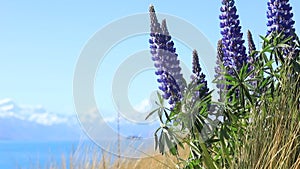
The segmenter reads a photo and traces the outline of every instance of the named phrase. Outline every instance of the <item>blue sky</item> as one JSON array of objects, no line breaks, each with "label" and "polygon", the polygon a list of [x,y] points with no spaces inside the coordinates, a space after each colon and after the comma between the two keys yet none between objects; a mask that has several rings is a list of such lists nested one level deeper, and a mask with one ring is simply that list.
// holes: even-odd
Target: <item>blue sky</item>
[{"label": "blue sky", "polygon": [[[0,98],[11,98],[20,103],[33,104],[41,104],[51,111],[62,113],[72,113],[75,111],[73,106],[72,83],[75,66],[81,50],[92,35],[106,25],[120,18],[134,14],[147,12],[149,4],[153,4],[157,12],[164,13],[177,16],[191,23],[201,31],[215,48],[217,40],[221,37],[218,17],[220,13],[219,9],[221,5],[221,1],[178,1],[176,2],[167,0],[161,1],[143,1],[139,0],[123,1],[72,1],[68,0],[36,1],[31,0],[27,1],[20,1],[12,0],[10,1],[0,1],[0,20],[1,24],[0,29],[0,86],[1,90],[0,94]],[[249,29],[253,32],[255,44],[259,44],[258,34],[264,35],[266,31],[266,1],[259,0],[245,1],[239,0],[236,4],[244,33]],[[290,0],[293,10],[296,30],[299,32],[300,12],[300,1],[296,0]],[[145,37],[144,44],[139,44],[140,48],[148,48],[148,37]],[[185,53],[184,49],[177,53],[190,56],[192,53]],[[148,89],[156,88],[154,81]],[[151,72],[146,72],[145,76],[156,78],[151,76]],[[133,90],[138,84],[133,84]],[[172,34],[172,27],[168,28]],[[96,91],[102,91],[96,87]],[[129,49],[135,46],[128,46]],[[140,36],[138,40],[142,40]],[[144,77],[136,77],[142,79]]]}]

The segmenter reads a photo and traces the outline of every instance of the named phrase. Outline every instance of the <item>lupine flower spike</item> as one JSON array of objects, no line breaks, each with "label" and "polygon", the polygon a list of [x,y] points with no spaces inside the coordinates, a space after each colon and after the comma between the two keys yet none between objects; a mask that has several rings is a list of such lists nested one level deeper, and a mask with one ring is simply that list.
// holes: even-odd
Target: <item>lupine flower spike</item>
[{"label": "lupine flower spike", "polygon": [[267,35],[269,35],[273,32],[279,33],[283,33],[283,39],[285,39],[291,37],[293,38],[287,43],[292,46],[287,49],[283,51],[286,56],[289,55],[290,58],[293,58],[298,55],[296,54],[300,51],[294,49],[295,44],[294,40],[298,40],[298,38],[295,32],[295,30],[294,26],[295,22],[293,18],[292,8],[289,3],[289,0],[268,0],[270,1],[266,4],[268,5],[267,16],[268,20],[267,25],[268,26]]},{"label": "lupine flower spike", "polygon": [[200,66],[198,54],[196,50],[194,50],[193,53],[193,63],[192,61],[193,67],[193,74],[191,78],[192,78],[193,83],[197,85],[197,86],[201,85],[201,88],[197,91],[195,92],[193,100],[196,101],[198,99],[200,99],[206,96],[209,90],[207,86],[207,81],[205,79],[206,76],[201,72],[202,70]]},{"label": "lupine flower spike", "polygon": [[234,0],[223,0],[222,3],[220,19],[221,20],[220,24],[222,37],[223,51],[223,58],[224,66],[228,69],[229,69],[227,73],[232,74],[232,68],[236,68],[236,70],[240,70],[241,68],[247,61],[246,49],[244,45],[244,41],[242,38],[243,34],[241,32],[241,28],[239,18],[240,17],[236,14],[237,10],[234,4]]},{"label": "lupine flower spike", "polygon": [[151,28],[149,43],[150,43],[150,51],[152,55],[152,60],[154,61],[154,65],[157,69],[155,74],[160,77],[156,80],[160,83],[159,89],[163,92],[163,98],[169,101],[171,108],[182,98],[181,91],[183,87],[181,83],[183,78],[182,74],[180,73],[181,69],[179,66],[179,60],[177,60],[177,56],[173,41],[171,41],[171,36],[170,36],[166,26],[166,21],[163,21],[161,26],[159,23],[156,16],[155,11],[153,6],[150,6],[149,10],[150,14],[151,24],[150,28]]},{"label": "lupine flower spike", "polygon": [[273,32],[281,33],[282,31],[284,34],[284,38],[288,38],[289,36],[293,36],[295,39],[295,28],[292,26],[296,23],[295,22],[292,18],[293,17],[292,8],[289,3],[289,0],[269,0],[268,4],[267,2],[268,7],[267,16],[268,20],[267,25],[268,26],[267,35],[271,34]]},{"label": "lupine flower spike", "polygon": [[180,88],[181,93],[185,88],[186,87],[185,85],[183,76],[181,72],[180,62],[178,58],[178,54],[176,52],[176,48],[174,48],[174,43],[171,39],[171,37],[168,31],[167,26],[165,18],[162,22],[161,26],[163,35],[166,37],[166,43],[167,53],[163,59],[166,64],[166,70],[173,76]]}]

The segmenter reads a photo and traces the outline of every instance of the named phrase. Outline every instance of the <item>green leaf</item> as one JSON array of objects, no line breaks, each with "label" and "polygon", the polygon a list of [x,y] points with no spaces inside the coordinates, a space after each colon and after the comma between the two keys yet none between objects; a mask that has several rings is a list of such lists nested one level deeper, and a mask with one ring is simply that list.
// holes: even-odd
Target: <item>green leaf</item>
[{"label": "green leaf", "polygon": [[224,76],[227,80],[231,81],[235,81],[235,77],[234,79],[231,75],[227,74],[224,74],[226,75]]},{"label": "green leaf", "polygon": [[243,85],[242,84],[242,88],[243,88],[245,92],[244,92],[246,96],[250,102],[252,104],[253,104],[252,99],[249,92],[248,88]]},{"label": "green leaf", "polygon": [[285,44],[278,44],[277,47],[283,48],[287,48],[291,45]]},{"label": "green leaf", "polygon": [[163,98],[157,90],[157,94],[160,104],[160,106],[163,106],[164,104],[164,99]]},{"label": "green leaf", "polygon": [[263,49],[261,52],[262,53],[267,53],[265,52],[271,53],[272,49],[272,47],[273,46],[269,45],[264,48]]},{"label": "green leaf", "polygon": [[167,121],[171,122],[171,120],[166,110],[165,109],[163,110],[165,115],[167,119]]},{"label": "green leaf", "polygon": [[216,143],[214,142],[219,142],[221,140],[219,139],[208,139],[206,142],[209,144]]},{"label": "green leaf", "polygon": [[161,123],[163,123],[163,117],[162,119],[163,111],[162,113],[163,109],[164,108],[159,108],[158,111],[158,115]]},{"label": "green leaf", "polygon": [[179,137],[175,134],[174,133],[174,137],[173,137],[175,141],[180,147],[184,149],[184,147],[182,143],[178,138]]},{"label": "green leaf", "polygon": [[161,143],[159,143],[157,134],[158,132],[161,128],[160,126],[155,132],[154,134],[155,138],[155,150],[159,147],[157,146]]},{"label": "green leaf", "polygon": [[269,43],[271,39],[271,35],[265,36],[267,37],[260,35],[258,36],[265,42]]},{"label": "green leaf", "polygon": [[165,137],[164,132],[162,129],[161,134],[159,140],[159,150],[161,154],[164,154],[165,140],[164,135]]},{"label": "green leaf", "polygon": [[[169,147],[169,151],[170,151],[172,155],[177,155],[177,148],[175,144],[173,144],[167,133],[163,133],[165,134],[165,138],[164,136],[168,149]],[[167,130],[168,132],[168,133],[172,131]],[[173,134],[170,133],[169,135],[171,136]]]},{"label": "green leaf", "polygon": [[[280,42],[283,44],[289,43],[287,42],[291,40],[295,37],[291,36],[289,36],[289,37],[285,39],[282,41]],[[283,33],[280,35],[283,36]],[[288,47],[289,47],[289,46],[288,45]]]},{"label": "green leaf", "polygon": [[156,112],[160,109],[158,108],[154,110],[149,113],[145,119],[146,120]]}]

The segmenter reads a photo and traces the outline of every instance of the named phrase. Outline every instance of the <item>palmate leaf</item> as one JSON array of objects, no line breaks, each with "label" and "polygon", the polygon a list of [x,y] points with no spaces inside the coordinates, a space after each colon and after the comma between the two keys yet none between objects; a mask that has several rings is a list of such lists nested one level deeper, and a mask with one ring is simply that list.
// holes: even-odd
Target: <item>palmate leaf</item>
[{"label": "palmate leaf", "polygon": [[265,43],[270,43],[271,37],[272,39],[272,34],[269,34],[269,35],[265,37],[266,36],[259,35],[259,36],[264,42]]},{"label": "palmate leaf", "polygon": [[[215,169],[220,168],[220,167],[216,165],[216,164],[210,155],[207,149],[207,147],[203,141],[201,137],[199,137],[199,140],[194,140],[194,142],[189,142],[186,143],[193,149],[193,151],[199,156],[203,156],[204,160],[204,163],[207,168],[211,169]],[[198,143],[199,143],[200,147],[194,143],[195,142]]]},{"label": "palmate leaf", "polygon": [[160,92],[157,92],[157,96],[159,101],[159,104],[156,100],[155,103],[160,107],[152,111],[146,116],[145,120],[146,120],[155,113],[157,112],[159,117],[160,121],[163,122],[163,113],[167,114],[166,111],[167,108],[164,107],[164,101],[163,97],[158,93]]},{"label": "palmate leaf", "polygon": [[[253,103],[252,100],[250,93],[247,86],[247,82],[250,81],[246,79],[254,72],[254,70],[248,71],[248,63],[241,68],[239,72],[237,72],[234,68],[234,74],[236,78],[234,79],[236,83],[233,83],[233,88],[236,88],[240,90],[240,99],[241,97],[243,107],[244,107],[245,99],[244,101],[244,96],[245,94],[251,104]],[[229,93],[229,94],[231,97],[233,93],[234,95],[235,90],[231,90]]]},{"label": "palmate leaf", "polygon": [[167,132],[166,134],[164,131],[165,137],[164,136],[167,147],[171,153],[173,155],[177,155],[178,153],[177,149],[177,145],[172,142],[171,139],[172,141],[174,136],[171,130],[167,129],[166,128]]},{"label": "palmate leaf", "polygon": [[[180,142],[178,138],[176,138],[177,136],[171,129],[165,126],[163,127],[158,129],[155,133],[155,149],[159,148],[159,152],[162,154],[165,154],[168,149],[172,155],[177,155],[178,153],[178,149],[177,144],[179,144],[183,149],[183,145]],[[157,133],[160,129],[161,131],[159,139],[157,139]]]}]

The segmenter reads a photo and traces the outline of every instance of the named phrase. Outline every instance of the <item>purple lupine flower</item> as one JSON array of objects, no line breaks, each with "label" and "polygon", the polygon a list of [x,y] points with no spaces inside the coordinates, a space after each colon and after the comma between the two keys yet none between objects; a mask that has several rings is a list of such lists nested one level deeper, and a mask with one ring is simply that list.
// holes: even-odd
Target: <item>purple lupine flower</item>
[{"label": "purple lupine flower", "polygon": [[[152,55],[152,59],[154,62],[156,61],[158,62],[162,59],[158,57],[160,56],[155,54],[158,52],[157,51],[157,45],[155,44],[157,40],[157,39],[162,32],[160,25],[155,14],[155,11],[153,6],[150,6],[149,10],[150,16],[150,20],[151,24],[150,29],[150,37],[149,41],[150,45],[150,52]],[[158,63],[156,63],[156,64],[160,64]]]},{"label": "purple lupine flower", "polygon": [[289,38],[287,37],[293,36],[293,40],[295,37],[295,28],[292,26],[296,23],[295,22],[292,18],[293,17],[292,8],[289,3],[289,0],[269,0],[268,4],[267,2],[268,7],[267,14],[268,21],[267,24],[268,28],[267,35],[268,35],[273,32],[277,32],[279,33],[283,32],[284,36],[284,38]]},{"label": "purple lupine flower", "polygon": [[152,55],[152,60],[154,61],[154,65],[157,69],[155,74],[159,76],[158,82],[160,83],[159,89],[163,92],[163,98],[170,101],[171,109],[182,97],[181,93],[184,87],[183,82],[183,77],[181,73],[180,74],[181,69],[179,65],[179,60],[177,60],[177,56],[173,41],[171,41],[171,36],[170,36],[166,26],[166,21],[164,20],[160,26],[156,16],[155,11],[153,6],[150,6],[149,12],[150,12],[151,25],[150,40],[149,38],[150,47],[150,51]]},{"label": "purple lupine flower", "polygon": [[200,89],[199,90],[195,92],[193,99],[195,102],[198,99],[200,99],[206,96],[209,90],[209,88],[207,86],[207,81],[205,79],[206,75],[201,72],[202,70],[200,66],[198,54],[196,50],[194,50],[193,53],[193,62],[192,60],[193,67],[193,71],[192,69],[193,75],[191,77],[193,83],[198,86],[198,85],[202,85]]},{"label": "purple lupine flower", "polygon": [[166,46],[167,50],[166,54],[163,59],[165,64],[166,70],[168,72],[173,76],[179,86],[181,93],[185,88],[186,87],[185,85],[183,75],[181,72],[180,62],[178,59],[178,55],[176,52],[176,48],[174,48],[174,43],[171,39],[171,37],[168,31],[167,26],[165,18],[163,21],[162,19],[161,30],[162,28],[162,33],[166,38]]},{"label": "purple lupine flower", "polygon": [[171,105],[171,109],[175,106],[176,102],[180,101],[181,97],[182,98],[179,86],[176,81],[173,77],[173,76],[168,73],[169,72],[163,71],[160,77],[157,81],[162,84],[161,85],[160,87],[159,85],[159,89],[165,93],[163,95],[164,99],[169,99],[168,103]]},{"label": "purple lupine flower", "polygon": [[219,17],[221,21],[220,24],[222,37],[223,51],[223,61],[224,65],[228,70],[229,68],[228,73],[230,74],[234,73],[232,71],[233,68],[240,70],[242,66],[246,63],[248,59],[246,53],[246,49],[244,45],[244,40],[242,39],[243,33],[241,33],[241,28],[239,19],[239,15],[236,14],[237,10],[234,3],[234,0],[222,0],[221,14]]}]

